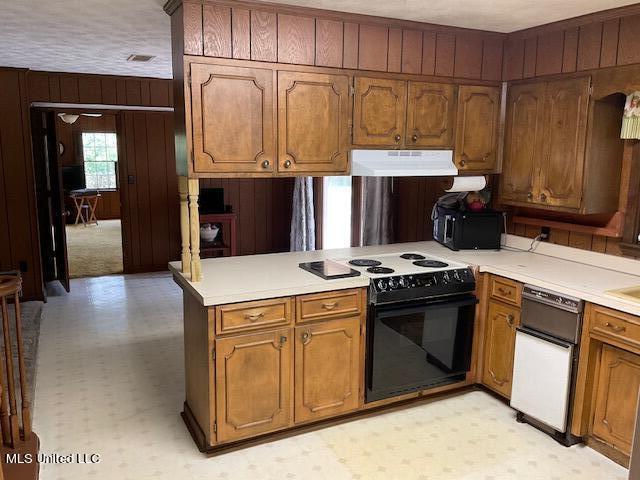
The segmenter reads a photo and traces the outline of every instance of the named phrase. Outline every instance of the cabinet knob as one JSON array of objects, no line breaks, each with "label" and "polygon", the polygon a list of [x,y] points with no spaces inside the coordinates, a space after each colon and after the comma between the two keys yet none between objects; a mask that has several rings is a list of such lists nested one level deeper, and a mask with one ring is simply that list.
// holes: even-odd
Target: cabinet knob
[{"label": "cabinet knob", "polygon": [[267,169],[270,165],[270,164],[269,160],[264,160],[262,163],[262,168]]},{"label": "cabinet knob", "polygon": [[510,327],[513,327],[515,318],[514,315],[510,314],[509,313],[506,317],[507,322]]},{"label": "cabinet knob", "polygon": [[466,161],[463,159],[459,161],[459,165],[460,167],[464,167],[466,165]]},{"label": "cabinet knob", "polygon": [[527,195],[527,199],[532,200],[533,198],[533,194],[532,192],[528,192]]},{"label": "cabinet knob", "polygon": [[542,193],[540,196],[541,201],[544,202],[548,199],[547,198],[546,194]]},{"label": "cabinet knob", "polygon": [[284,167],[286,168],[290,168],[292,163],[291,162],[290,160],[286,160],[284,163]]},{"label": "cabinet knob", "polygon": [[394,139],[396,143],[400,142],[401,138],[401,135],[397,134],[398,135],[395,135]]},{"label": "cabinet knob", "polygon": [[413,134],[411,138],[414,143],[417,142],[418,138],[418,135],[417,134]]},{"label": "cabinet knob", "polygon": [[287,339],[287,337],[283,335],[283,336],[280,337],[280,345],[284,345],[286,343]]},{"label": "cabinet knob", "polygon": [[308,332],[304,332],[301,337],[302,342],[305,344],[309,342],[310,338],[310,333]]}]

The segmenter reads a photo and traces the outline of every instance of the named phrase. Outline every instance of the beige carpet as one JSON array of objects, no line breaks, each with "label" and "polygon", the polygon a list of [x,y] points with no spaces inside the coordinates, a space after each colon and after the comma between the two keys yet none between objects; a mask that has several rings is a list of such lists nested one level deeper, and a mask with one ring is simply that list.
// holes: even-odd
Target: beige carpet
[{"label": "beige carpet", "polygon": [[121,228],[121,220],[101,220],[98,225],[68,225],[66,229],[69,272],[71,278],[107,275],[123,272]]}]

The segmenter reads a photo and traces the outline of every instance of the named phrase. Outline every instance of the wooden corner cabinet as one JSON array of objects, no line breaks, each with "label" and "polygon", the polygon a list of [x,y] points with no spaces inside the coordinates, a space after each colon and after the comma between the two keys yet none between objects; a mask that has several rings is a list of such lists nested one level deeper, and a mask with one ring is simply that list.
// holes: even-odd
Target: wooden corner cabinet
[{"label": "wooden corner cabinet", "polygon": [[319,420],[343,415],[363,407],[364,394],[364,348],[366,289],[349,289],[316,294],[277,298],[205,307],[189,294],[185,293],[185,360],[186,382],[185,420],[201,449],[206,450]]},{"label": "wooden corner cabinet", "polygon": [[619,137],[622,107],[618,95],[595,100],[591,98],[591,76],[542,82],[512,84],[508,90],[504,160],[501,182],[501,201],[505,204],[588,214],[613,212],[617,210],[621,168],[623,142]]},{"label": "wooden corner cabinet", "polygon": [[510,399],[512,383],[516,328],[520,325],[520,307],[522,284],[508,279],[492,275],[489,279],[488,299],[487,299],[484,331],[483,368],[481,378],[482,383],[487,387],[505,397]]},{"label": "wooden corner cabinet", "polygon": [[493,172],[498,168],[498,130],[500,118],[500,109],[501,99],[499,87],[461,85],[458,94],[456,127],[455,156],[454,160],[460,172]]}]

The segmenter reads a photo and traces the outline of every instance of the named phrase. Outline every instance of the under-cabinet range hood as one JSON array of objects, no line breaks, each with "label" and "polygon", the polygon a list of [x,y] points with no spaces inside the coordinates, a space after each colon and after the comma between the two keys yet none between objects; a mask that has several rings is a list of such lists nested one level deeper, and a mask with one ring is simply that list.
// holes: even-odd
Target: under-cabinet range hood
[{"label": "under-cabinet range hood", "polygon": [[458,171],[453,162],[453,150],[351,150],[351,175],[356,176],[391,177],[424,176],[458,176]]}]

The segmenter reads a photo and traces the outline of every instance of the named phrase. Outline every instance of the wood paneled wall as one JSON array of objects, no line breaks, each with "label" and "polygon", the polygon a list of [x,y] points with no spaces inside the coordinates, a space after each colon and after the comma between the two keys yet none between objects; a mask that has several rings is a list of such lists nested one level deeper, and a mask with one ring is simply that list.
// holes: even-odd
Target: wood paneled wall
[{"label": "wood paneled wall", "polygon": [[186,1],[176,15],[183,14],[184,32],[184,54],[189,55],[217,57],[387,72],[397,72],[492,81],[501,80],[503,49],[503,34],[348,14],[284,6],[260,5],[247,2],[227,2],[205,3]]},{"label": "wood paneled wall", "polygon": [[504,46],[503,79],[507,81],[553,74],[569,73],[602,68],[640,63],[640,51],[636,45],[637,26],[640,21],[640,9],[636,4],[629,7],[599,13],[517,32],[509,34]]},{"label": "wood paneled wall", "polygon": [[394,238],[396,242],[407,242],[433,240],[433,224],[431,220],[431,214],[433,206],[438,198],[444,194],[444,179],[436,177],[402,177],[394,179]]},{"label": "wood paneled wall", "polygon": [[121,133],[119,148],[120,167],[119,172],[120,187],[122,194],[122,223],[124,272],[129,273],[157,270],[166,270],[168,261],[178,260],[180,249],[179,200],[174,155],[174,117],[172,112],[143,112],[125,111],[120,114],[118,132]]},{"label": "wood paneled wall", "polygon": [[276,178],[272,179],[200,179],[200,188],[224,188],[224,203],[231,206],[232,212],[237,214],[238,222],[238,243],[237,250],[239,255],[245,255],[289,251],[289,238],[294,180],[290,178]]},{"label": "wood paneled wall", "polygon": [[0,68],[0,260],[0,271],[19,270],[21,265],[27,269],[23,273],[23,294],[26,299],[42,298],[42,280],[35,197],[35,184],[31,150],[30,124],[27,97],[27,84],[26,71],[22,70]]},{"label": "wood paneled wall", "polygon": [[28,75],[29,102],[45,102],[91,104],[161,107],[169,107],[173,105],[173,95],[172,80],[136,77],[130,77],[84,74],[29,71]]}]

